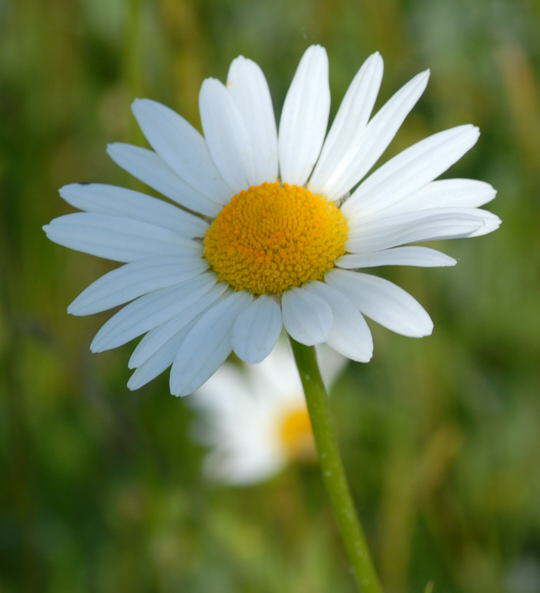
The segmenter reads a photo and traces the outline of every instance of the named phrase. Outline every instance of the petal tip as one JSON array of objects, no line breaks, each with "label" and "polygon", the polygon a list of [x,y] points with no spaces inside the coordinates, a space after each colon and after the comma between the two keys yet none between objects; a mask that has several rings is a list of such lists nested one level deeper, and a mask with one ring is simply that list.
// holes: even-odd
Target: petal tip
[{"label": "petal tip", "polygon": [[142,113],[145,108],[151,107],[154,102],[153,100],[142,98],[137,98],[132,101],[131,105],[131,109],[136,118]]},{"label": "petal tip", "polygon": [[182,397],[189,394],[184,390],[173,387],[172,382],[172,377],[169,383],[169,388],[170,394],[177,398]]},{"label": "petal tip", "polygon": [[232,60],[231,65],[231,66],[236,63],[236,64],[240,64],[249,61],[244,55],[240,54]]},{"label": "petal tip", "polygon": [[73,182],[75,183],[70,183],[60,187],[58,191],[60,196],[63,198],[70,192],[79,188],[82,184],[77,182]]},{"label": "petal tip", "polygon": [[461,129],[461,133],[469,135],[474,139],[474,143],[478,139],[481,133],[480,128],[477,126],[473,124],[465,124],[461,126],[459,126],[455,129]]},{"label": "petal tip", "polygon": [[328,59],[328,55],[326,49],[322,45],[318,44],[311,44],[305,51],[302,57],[302,60],[306,58],[310,59],[317,58],[321,58],[327,61]]},{"label": "petal tip", "polygon": [[268,356],[264,353],[262,355],[259,353],[254,353],[248,354],[244,352],[240,353],[235,350],[235,354],[244,362],[250,364],[257,364],[261,362]]},{"label": "petal tip", "polygon": [[432,334],[434,330],[434,325],[430,318],[429,324],[426,324],[426,326],[423,331],[423,333],[419,336],[422,337],[426,337],[432,335]]},{"label": "petal tip", "polygon": [[499,229],[502,224],[502,219],[495,215],[494,216],[492,222],[490,225],[484,225],[487,227],[486,234],[495,231],[495,230]]},{"label": "petal tip", "polygon": [[431,73],[431,69],[427,69],[422,71],[415,76],[412,80],[415,87],[419,87],[424,91],[428,83]]},{"label": "petal tip", "polygon": [[134,380],[134,378],[135,374],[133,374],[128,381],[126,385],[127,385],[127,387],[130,391],[134,391],[141,387],[140,386],[136,380]]},{"label": "petal tip", "polygon": [[432,335],[434,328],[434,324],[431,318],[426,314],[426,318],[423,323],[419,323],[413,327],[410,328],[410,333],[406,333],[402,334],[409,337],[418,338],[423,338]]},{"label": "petal tip", "polygon": [[383,59],[381,54],[378,50],[368,57],[369,62],[374,64],[373,65],[380,68],[383,64]]},{"label": "petal tip", "polygon": [[68,305],[66,310],[68,314],[72,315],[77,316],[77,308],[76,301],[74,301]]},{"label": "petal tip", "polygon": [[73,316],[80,317],[91,315],[93,311],[88,312],[88,308],[85,309],[84,304],[79,304],[78,299],[76,299],[68,305],[67,309],[67,313]]},{"label": "petal tip", "polygon": [[103,345],[102,341],[95,338],[99,338],[99,336],[96,336],[92,341],[89,348],[92,353],[95,354],[101,353],[107,349],[107,347]]},{"label": "petal tip", "polygon": [[224,85],[217,78],[213,77],[208,77],[203,80],[201,87],[201,90],[210,86],[216,86],[220,87]]}]

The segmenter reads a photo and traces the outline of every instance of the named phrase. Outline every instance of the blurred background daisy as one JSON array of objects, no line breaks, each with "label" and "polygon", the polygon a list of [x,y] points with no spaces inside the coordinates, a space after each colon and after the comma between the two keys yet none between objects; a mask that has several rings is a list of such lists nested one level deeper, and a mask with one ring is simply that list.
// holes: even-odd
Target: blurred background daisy
[{"label": "blurred background daisy", "polygon": [[[219,369],[213,377],[188,402],[201,412],[202,418],[195,430],[196,439],[212,448],[205,461],[205,467],[208,477],[225,483],[245,485],[264,481],[272,477],[292,461],[315,460],[315,447],[308,413],[298,372],[288,343],[282,341],[263,362],[242,368],[238,365],[228,364]],[[319,363],[326,386],[330,388],[336,375],[345,363],[345,359],[327,347],[322,346],[318,348]]]},{"label": "blurred background daisy", "polygon": [[103,147],[112,140],[145,145],[128,108],[135,97],[152,97],[176,109],[200,130],[197,90],[208,75],[224,80],[231,60],[240,53],[258,62],[267,77],[278,114],[301,53],[311,44],[322,44],[329,53],[333,115],[361,62],[378,49],[385,58],[385,73],[376,109],[414,74],[431,67],[430,86],[379,163],[428,135],[470,121],[483,131],[475,148],[453,167],[451,177],[483,179],[499,190],[491,207],[505,224],[490,236],[438,245],[461,265],[444,269],[384,268],[383,275],[413,294],[438,320],[432,337],[412,341],[373,325],[377,356],[367,365],[348,363],[334,386],[331,402],[353,491],[387,593],[423,592],[430,581],[436,593],[514,593],[534,590],[540,554],[540,380],[539,376],[540,210],[539,140],[540,136],[540,8],[530,0],[408,0],[186,1],[182,0],[0,1],[0,292],[0,591],[59,593],[107,592],[348,593],[354,591],[315,464],[289,463],[271,479],[239,489],[200,475],[208,449],[193,440],[191,428],[203,412],[169,395],[166,375],[135,393],[124,388],[130,347],[96,356],[87,350],[100,319],[67,317],[65,307],[87,285],[115,265],[51,244],[40,227],[62,213],[57,188],[74,181],[103,182],[145,191],[104,155]]}]

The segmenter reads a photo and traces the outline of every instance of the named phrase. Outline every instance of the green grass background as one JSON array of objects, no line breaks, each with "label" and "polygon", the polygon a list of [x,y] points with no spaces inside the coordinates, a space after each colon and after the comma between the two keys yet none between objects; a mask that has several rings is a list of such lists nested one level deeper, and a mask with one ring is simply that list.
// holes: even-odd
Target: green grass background
[{"label": "green grass background", "polygon": [[198,126],[197,93],[204,76],[225,77],[229,61],[240,53],[255,59],[265,70],[278,109],[302,51],[311,43],[322,43],[329,51],[334,111],[362,60],[378,48],[385,59],[385,75],[378,105],[419,70],[433,68],[429,88],[382,159],[433,132],[469,121],[482,127],[480,142],[448,175],[486,179],[500,190],[491,207],[505,222],[496,234],[474,240],[448,243],[442,248],[461,261],[455,269],[391,269],[386,274],[418,297],[434,317],[434,336],[413,341],[374,326],[375,357],[369,365],[349,364],[335,387],[332,401],[348,474],[387,593],[537,593],[540,589],[540,310],[540,88],[540,5],[537,1],[489,0],[258,1],[106,0],[1,0],[0,5],[0,291],[0,592],[101,593],[292,593],[353,592],[352,581],[315,466],[294,466],[265,485],[241,489],[212,486],[200,477],[202,450],[190,440],[191,411],[185,401],[169,396],[165,375],[137,393],[126,391],[128,347],[96,356],[89,354],[89,341],[107,315],[81,319],[68,316],[64,308],[86,285],[111,267],[108,263],[51,244],[40,226],[69,209],[57,196],[57,187],[76,180],[132,184],[103,152],[107,141],[141,141],[128,109],[134,96],[149,96],[177,108]]}]

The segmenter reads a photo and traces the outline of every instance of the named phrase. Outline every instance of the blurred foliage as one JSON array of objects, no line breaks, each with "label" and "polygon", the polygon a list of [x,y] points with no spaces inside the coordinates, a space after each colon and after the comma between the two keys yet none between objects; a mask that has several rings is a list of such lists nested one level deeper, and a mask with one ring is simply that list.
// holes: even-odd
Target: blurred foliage
[{"label": "blurred foliage", "polygon": [[505,222],[495,235],[445,245],[443,249],[462,260],[457,268],[437,270],[391,270],[388,274],[424,302],[437,324],[433,337],[413,341],[374,327],[377,354],[370,365],[350,364],[336,386],[333,401],[348,473],[388,593],[532,593],[540,591],[540,400],[539,396],[540,132],[540,4],[534,0],[365,0],[263,0],[255,2],[236,0],[1,0],[0,5],[0,181],[1,185],[0,274],[2,305],[0,320],[0,592],[316,593],[354,590],[315,466],[293,467],[267,484],[241,490],[206,484],[200,475],[201,449],[190,440],[191,412],[185,402],[169,396],[165,375],[138,393],[126,391],[128,347],[92,357],[87,346],[104,316],[78,319],[67,316],[65,306],[86,284],[111,267],[108,263],[49,244],[39,227],[69,209],[57,196],[57,187],[72,181],[132,182],[105,157],[107,141],[140,141],[128,108],[134,96],[148,96],[176,107],[198,126],[197,91],[204,76],[224,77],[230,60],[241,53],[255,59],[265,69],[278,109],[302,50],[315,41],[329,49],[334,109],[364,57],[378,48],[385,59],[386,70],[379,104],[420,69],[432,67],[430,87],[384,158],[426,135],[460,123],[478,123],[483,133],[478,145],[450,174],[488,180],[500,190],[492,208]]}]

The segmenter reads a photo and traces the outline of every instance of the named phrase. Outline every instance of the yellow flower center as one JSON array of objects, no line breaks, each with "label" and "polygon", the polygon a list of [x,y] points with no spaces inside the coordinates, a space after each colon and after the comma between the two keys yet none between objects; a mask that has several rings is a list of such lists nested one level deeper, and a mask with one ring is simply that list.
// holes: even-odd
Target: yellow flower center
[{"label": "yellow flower center", "polygon": [[314,442],[311,425],[307,409],[304,407],[295,407],[285,410],[280,419],[278,426],[278,438],[288,458],[292,459],[309,458],[313,456],[315,451]]},{"label": "yellow flower center", "polygon": [[325,273],[332,268],[336,259],[344,254],[348,231],[347,221],[338,207],[323,196],[311,192],[303,187],[275,182],[252,187],[235,195],[221,211],[208,229],[204,238],[204,254],[220,281],[226,282],[236,290],[246,290],[253,294],[278,294],[307,282],[322,279]]}]

